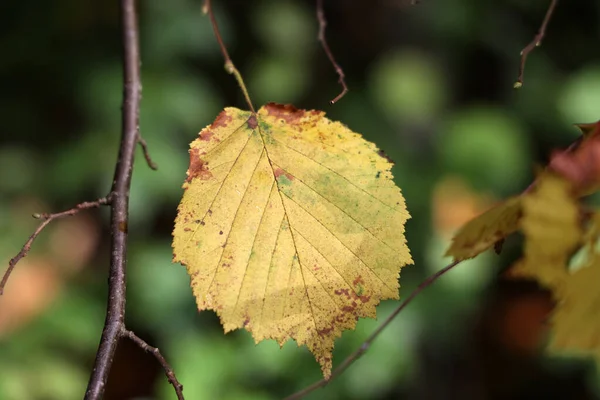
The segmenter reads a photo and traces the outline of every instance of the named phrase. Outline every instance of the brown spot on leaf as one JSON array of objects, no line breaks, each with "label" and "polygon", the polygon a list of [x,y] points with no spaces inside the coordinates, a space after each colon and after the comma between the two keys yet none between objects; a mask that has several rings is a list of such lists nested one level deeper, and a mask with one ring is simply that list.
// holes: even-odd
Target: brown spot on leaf
[{"label": "brown spot on leaf", "polygon": [[285,175],[290,181],[294,180],[294,176],[286,172],[282,169],[280,168],[276,168],[274,172],[274,175],[276,179],[283,175]]},{"label": "brown spot on leaf", "polygon": [[247,124],[250,129],[254,129],[258,126],[258,122],[255,114],[252,114],[249,119],[248,118]]},{"label": "brown spot on leaf", "polygon": [[[214,133],[214,132],[208,130],[206,131],[202,131],[200,134],[200,139],[204,141],[208,141],[213,137]],[[218,139],[216,138],[214,139],[218,141]]]},{"label": "brown spot on leaf", "polygon": [[213,123],[211,124],[211,128],[215,129],[216,128],[223,127],[227,127],[227,125],[232,119],[232,118],[229,114],[228,115],[226,110],[223,110],[217,117]]},{"label": "brown spot on leaf", "polygon": [[284,120],[286,123],[291,124],[297,123],[299,119],[300,119],[305,115],[305,111],[298,109],[292,105],[288,104],[284,105],[275,103],[267,103],[264,107],[267,112],[269,116]]},{"label": "brown spot on leaf", "polygon": [[348,299],[350,298],[349,289],[339,289],[334,291],[334,293],[337,295],[345,295]]},{"label": "brown spot on leaf", "polygon": [[366,303],[370,300],[371,296],[363,295],[361,296],[356,296],[363,302],[361,303]]},{"label": "brown spot on leaf", "polygon": [[363,284],[364,285],[365,283],[363,279],[362,280],[362,276],[359,275],[353,282],[354,287],[355,286],[359,284]]},{"label": "brown spot on leaf", "polygon": [[379,150],[377,154],[383,158],[385,159],[392,164],[396,164],[395,163],[383,150]]},{"label": "brown spot on leaf", "polygon": [[502,238],[494,243],[494,252],[498,255],[500,255],[501,254],[504,242],[504,238]]},{"label": "brown spot on leaf", "polygon": [[324,336],[325,336],[333,331],[334,329],[333,327],[329,327],[329,328],[318,329],[317,332],[319,335]]},{"label": "brown spot on leaf", "polygon": [[187,173],[188,177],[187,176],[186,182],[191,182],[195,178],[199,178],[203,180],[208,180],[214,175],[209,171],[205,161],[201,159],[199,154],[199,150],[193,147],[190,151],[190,165]]}]

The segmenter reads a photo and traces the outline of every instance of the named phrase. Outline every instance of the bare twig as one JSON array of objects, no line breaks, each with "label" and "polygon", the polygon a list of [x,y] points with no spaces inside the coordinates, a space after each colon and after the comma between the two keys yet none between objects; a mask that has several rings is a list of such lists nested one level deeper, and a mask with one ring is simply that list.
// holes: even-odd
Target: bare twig
[{"label": "bare twig", "polygon": [[140,338],[133,332],[124,328],[121,333],[121,337],[126,337],[130,339],[145,351],[152,354],[162,366],[169,381],[173,387],[179,400],[184,400],[183,391],[183,385],[178,381],[172,368],[160,352],[158,348],[153,347],[147,344],[144,340]]},{"label": "bare twig", "polygon": [[546,34],[546,30],[558,2],[558,0],[552,0],[547,11],[544,19],[540,28],[538,32],[533,39],[521,52],[521,57],[518,78],[513,87],[517,89],[522,87],[523,83],[526,60],[529,54],[537,47],[539,47]]},{"label": "bare twig", "polygon": [[0,282],[0,295],[2,295],[6,284],[17,263],[28,254],[34,241],[44,229],[51,222],[56,219],[74,215],[80,212],[80,211],[105,205],[110,203],[110,196],[108,196],[91,202],[83,202],[68,210],[62,212],[46,214],[34,214],[33,217],[42,221],[34,232],[26,242],[18,254],[9,261],[9,265]]},{"label": "bare twig", "polygon": [[[124,320],[125,314],[126,288],[127,229],[129,218],[129,197],[135,149],[138,142],[145,148],[138,131],[141,91],[139,37],[135,0],[121,0],[121,19],[123,51],[124,84],[121,143],[111,193],[111,249],[109,279],[109,293],[105,323],[94,365],[85,396],[85,400],[100,400],[104,393],[110,369],[119,339],[126,333]],[[182,387],[175,387],[179,392]]]},{"label": "bare twig", "polygon": [[369,348],[373,342],[381,333],[405,307],[409,305],[421,292],[435,282],[440,277],[460,263],[462,261],[455,261],[425,279],[386,319],[362,344],[359,348],[347,357],[332,373],[328,380],[323,379],[285,398],[284,400],[295,400],[300,399],[317,389],[325,386],[333,379],[343,373],[346,369],[363,355]]},{"label": "bare twig", "polygon": [[143,138],[142,136],[138,134],[138,142],[140,145],[142,149],[144,157],[148,166],[153,170],[157,170],[158,168],[157,164],[153,161],[149,153],[147,143]]},{"label": "bare twig", "polygon": [[339,82],[342,87],[342,91],[332,100],[330,102],[332,105],[339,101],[348,91],[348,88],[345,81],[345,75],[341,67],[336,61],[334,56],[330,49],[327,41],[325,35],[325,31],[327,23],[324,12],[323,7],[323,0],[317,0],[316,11],[319,24],[319,28],[318,39],[320,41],[325,52],[330,61],[339,77]]},{"label": "bare twig", "polygon": [[211,0],[205,0],[203,8],[203,12],[209,16],[213,30],[225,62],[225,67],[226,71],[234,76],[239,86],[242,91],[247,104],[250,110],[255,114],[255,110],[240,72],[238,71],[229,55],[219,30],[218,26],[212,7]]}]

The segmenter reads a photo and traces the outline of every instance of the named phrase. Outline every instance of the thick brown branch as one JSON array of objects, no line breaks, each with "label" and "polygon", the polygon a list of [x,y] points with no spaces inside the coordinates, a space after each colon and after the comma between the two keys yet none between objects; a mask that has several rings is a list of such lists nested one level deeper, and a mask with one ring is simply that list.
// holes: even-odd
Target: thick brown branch
[{"label": "thick brown branch", "polygon": [[522,87],[523,83],[526,60],[529,54],[537,47],[539,47],[546,34],[546,30],[558,2],[558,0],[552,0],[547,11],[544,19],[540,28],[538,32],[533,39],[521,52],[521,56],[518,79],[514,85],[516,89]]},{"label": "thick brown branch", "polygon": [[50,222],[56,219],[74,215],[83,210],[109,204],[110,200],[110,196],[108,196],[91,202],[83,202],[68,210],[59,213],[43,214],[33,214],[34,218],[43,220],[26,242],[18,254],[9,261],[8,267],[0,283],[0,295],[2,295],[6,284],[11,274],[18,262],[28,254],[34,241]]},{"label": "thick brown branch", "polygon": [[346,358],[332,373],[329,380],[323,379],[285,398],[284,400],[295,400],[300,399],[317,389],[325,386],[333,379],[343,373],[346,369],[363,355],[369,348],[373,342],[381,333],[405,307],[409,305],[421,292],[435,282],[440,277],[460,263],[462,261],[454,261],[426,279],[409,295],[363,343],[360,347]]},{"label": "thick brown branch", "polygon": [[345,75],[342,69],[335,59],[332,52],[329,47],[328,43],[325,36],[325,31],[327,23],[324,12],[323,7],[323,0],[317,0],[316,11],[319,24],[319,28],[318,39],[320,41],[325,52],[330,61],[339,77],[339,82],[342,87],[342,91],[332,100],[330,102],[332,105],[339,101],[348,91],[348,88],[345,81]]},{"label": "thick brown branch", "polygon": [[111,193],[111,248],[109,278],[109,289],[106,319],[94,365],[85,396],[86,400],[100,400],[103,395],[119,338],[124,328],[126,289],[126,268],[128,213],[129,196],[135,150],[139,137],[138,129],[139,109],[141,94],[139,40],[135,0],[121,0],[120,4],[124,67],[124,86],[122,116],[122,132],[119,153]]},{"label": "thick brown branch", "polygon": [[122,337],[126,337],[130,339],[134,342],[141,348],[145,351],[152,354],[162,366],[169,381],[173,387],[179,400],[184,400],[183,391],[183,386],[177,379],[173,369],[162,355],[158,348],[153,347],[147,344],[144,340],[140,338],[131,331],[124,328],[121,333]]}]

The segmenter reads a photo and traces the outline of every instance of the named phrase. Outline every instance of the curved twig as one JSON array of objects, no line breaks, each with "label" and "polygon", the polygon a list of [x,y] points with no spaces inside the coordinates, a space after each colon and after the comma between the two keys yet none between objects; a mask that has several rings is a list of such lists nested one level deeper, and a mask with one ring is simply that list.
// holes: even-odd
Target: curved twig
[{"label": "curved twig", "polygon": [[345,75],[341,66],[337,63],[335,58],[332,52],[329,47],[328,43],[325,36],[325,31],[327,23],[324,12],[323,7],[323,0],[317,0],[316,10],[317,18],[319,23],[319,27],[318,40],[320,41],[325,52],[330,61],[339,77],[339,82],[342,87],[342,91],[329,103],[332,105],[339,101],[349,90],[345,81]]},{"label": "curved twig", "polygon": [[427,278],[394,310],[362,344],[359,348],[347,357],[332,373],[328,380],[323,379],[285,398],[284,400],[295,400],[300,399],[317,389],[325,386],[333,379],[343,373],[346,369],[363,355],[370,347],[373,342],[381,333],[405,307],[409,305],[421,292],[435,282],[440,277],[460,263],[462,261],[455,261],[453,262]]},{"label": "curved twig", "polygon": [[138,132],[138,142],[140,146],[142,149],[143,155],[149,168],[153,170],[158,170],[158,166],[157,165],[152,159],[149,152],[147,143],[143,137]]},{"label": "curved twig", "polygon": [[34,218],[43,220],[34,232],[25,243],[19,253],[9,261],[9,265],[0,282],[0,295],[2,295],[9,278],[17,263],[28,254],[34,241],[50,222],[56,219],[75,215],[81,211],[86,209],[98,207],[102,205],[106,205],[110,203],[110,195],[91,202],[83,202],[68,210],[56,213],[44,214],[33,214]]},{"label": "curved twig", "polygon": [[134,332],[126,329],[122,329],[121,334],[122,337],[127,337],[135,343],[142,349],[147,352],[152,354],[162,366],[164,370],[168,380],[174,388],[177,396],[178,400],[183,400],[183,385],[178,381],[174,372],[172,368],[160,352],[158,348],[153,347],[149,345],[143,340],[137,336]]},{"label": "curved twig", "polygon": [[533,39],[521,52],[521,57],[518,78],[514,85],[515,89],[521,88],[523,84],[525,66],[527,57],[535,48],[540,46],[542,41],[545,36],[547,27],[559,0],[551,0],[551,2],[545,16],[540,29]]}]

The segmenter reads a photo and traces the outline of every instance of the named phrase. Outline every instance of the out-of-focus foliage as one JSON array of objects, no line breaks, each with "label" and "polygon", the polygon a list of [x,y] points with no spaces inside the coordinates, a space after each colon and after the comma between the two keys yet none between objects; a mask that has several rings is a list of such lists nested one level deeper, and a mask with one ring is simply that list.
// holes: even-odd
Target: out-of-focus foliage
[{"label": "out-of-focus foliage", "polygon": [[[550,149],[568,144],[580,133],[570,124],[597,120],[599,68],[597,2],[582,0],[560,3],[542,46],[529,56],[523,89],[513,92],[521,48],[532,39],[545,13],[546,1],[489,0],[424,0],[412,8],[399,1],[325,1],[330,45],[346,74],[350,91],[335,107],[327,104],[340,90],[335,73],[318,44],[314,1],[296,0],[214,1],[215,10],[232,57],[245,77],[255,102],[279,101],[313,109],[326,109],[329,117],[343,122],[382,149],[396,162],[393,172],[413,217],[407,225],[407,236],[417,267],[403,270],[403,297],[428,274],[449,262],[442,255],[457,228],[498,201],[523,190],[532,179],[532,164],[545,162]],[[321,377],[310,353],[288,342],[281,351],[274,341],[254,345],[246,331],[223,335],[216,316],[209,311],[197,313],[184,267],[171,264],[170,236],[188,160],[188,144],[225,106],[245,106],[233,78],[223,71],[223,62],[207,19],[201,13],[201,1],[140,1],[143,89],[141,129],[160,171],[150,171],[138,151],[131,194],[128,323],[138,334],[160,348],[173,365],[190,399],[279,399]],[[5,266],[37,225],[31,213],[54,211],[103,195],[110,187],[120,132],[121,75],[117,3],[67,0],[56,2],[9,2],[3,6],[0,69],[0,260]],[[29,257],[19,265],[0,303],[0,399],[78,399],[85,388],[104,319],[108,257],[107,212],[102,209],[57,222],[41,235]],[[518,241],[506,241],[502,256],[485,255],[456,268],[412,303],[353,367],[309,399],[378,399],[408,397],[414,385],[431,390],[450,387],[447,370],[463,337],[470,338],[461,354],[483,354],[468,326],[456,322],[486,299],[480,294],[520,248]],[[132,357],[118,357],[106,399],[141,397],[172,398],[173,394],[160,369],[148,360],[137,365]],[[501,312],[494,308],[494,335],[523,333],[521,303],[512,302]],[[354,350],[377,325],[377,320],[359,320],[355,331],[346,332],[336,344],[334,359],[341,360]],[[397,302],[385,301],[377,308],[380,321],[392,311]],[[507,387],[503,373],[483,366],[501,387]],[[502,363],[501,371],[521,371]]]}]

